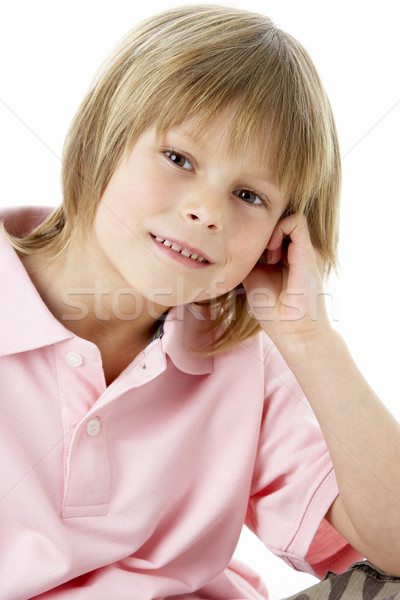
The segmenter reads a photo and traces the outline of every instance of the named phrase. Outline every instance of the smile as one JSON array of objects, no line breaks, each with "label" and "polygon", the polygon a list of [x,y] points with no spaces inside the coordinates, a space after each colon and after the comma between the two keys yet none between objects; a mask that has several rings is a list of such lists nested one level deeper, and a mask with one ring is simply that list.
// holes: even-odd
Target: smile
[{"label": "smile", "polygon": [[190,250],[181,246],[177,242],[172,242],[168,240],[158,236],[153,236],[155,240],[165,246],[187,258],[189,258],[195,261],[203,263],[209,263],[209,261],[198,253]]}]

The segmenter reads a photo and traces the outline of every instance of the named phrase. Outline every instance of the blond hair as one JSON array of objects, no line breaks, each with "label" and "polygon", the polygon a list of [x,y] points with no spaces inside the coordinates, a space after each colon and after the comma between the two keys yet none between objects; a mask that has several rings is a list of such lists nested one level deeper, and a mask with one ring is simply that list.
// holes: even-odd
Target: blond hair
[{"label": "blond hair", "polygon": [[[256,146],[262,159],[272,152],[274,179],[288,198],[287,213],[302,213],[306,215],[313,244],[322,253],[328,270],[336,263],[340,182],[340,158],[335,126],[329,102],[311,59],[299,42],[278,27],[266,16],[230,7],[214,5],[193,5],[168,10],[144,21],[126,35],[98,72],[72,122],[65,141],[62,164],[63,204],[38,227],[23,238],[11,238],[15,248],[22,253],[43,252],[62,253],[72,236],[90,230],[102,194],[115,168],[143,131],[156,122],[158,135],[192,117],[197,117],[200,128],[219,111],[234,106],[235,110],[230,130],[230,146],[233,151],[240,144]],[[211,302],[218,308],[215,325],[220,326],[228,320],[230,324],[214,342],[209,351],[224,351],[257,331],[259,326],[248,314],[245,298],[240,287]]]}]

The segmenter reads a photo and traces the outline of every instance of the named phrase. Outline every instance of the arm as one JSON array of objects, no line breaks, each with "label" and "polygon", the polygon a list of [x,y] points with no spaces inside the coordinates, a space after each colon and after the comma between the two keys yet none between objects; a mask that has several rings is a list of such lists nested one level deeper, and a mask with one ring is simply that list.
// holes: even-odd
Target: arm
[{"label": "arm", "polygon": [[[379,568],[400,576],[400,427],[371,389],[357,368],[342,338],[331,327],[323,304],[321,267],[322,262],[312,246],[305,221],[298,217],[291,216],[279,222],[268,244],[270,263],[267,267],[256,267],[244,282],[251,309],[265,331],[271,337],[299,382],[320,424],[334,465],[340,493],[327,514],[328,520],[355,548]],[[286,263],[280,262],[282,240],[290,234]],[[269,292],[263,307],[262,290]]]}]

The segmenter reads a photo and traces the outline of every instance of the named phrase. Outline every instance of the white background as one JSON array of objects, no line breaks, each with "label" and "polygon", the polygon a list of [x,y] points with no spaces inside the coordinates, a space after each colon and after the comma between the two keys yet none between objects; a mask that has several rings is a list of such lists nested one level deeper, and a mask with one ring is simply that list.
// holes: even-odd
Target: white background
[{"label": "white background", "polygon": [[[325,2],[314,0],[248,0],[239,2],[218,2],[264,13],[300,40],[312,55],[330,97],[337,123],[341,144],[344,174],[340,252],[341,270],[330,282],[328,305],[332,320],[345,337],[356,361],[369,381],[399,421],[400,417],[399,353],[397,348],[400,329],[399,319],[398,234],[400,211],[399,206],[400,60],[399,11],[395,0],[372,1],[340,0]],[[142,18],[180,3],[164,0],[153,0],[149,3],[123,0],[102,1],[96,0],[22,0],[8,3],[0,18],[0,132],[1,186],[0,207],[25,204],[57,205],[60,201],[59,173],[62,144],[69,123],[95,71],[103,59],[125,31]],[[268,582],[272,600],[286,596],[315,582],[311,576],[296,573],[266,551],[254,537],[244,532],[237,551],[238,556],[257,569]]]}]

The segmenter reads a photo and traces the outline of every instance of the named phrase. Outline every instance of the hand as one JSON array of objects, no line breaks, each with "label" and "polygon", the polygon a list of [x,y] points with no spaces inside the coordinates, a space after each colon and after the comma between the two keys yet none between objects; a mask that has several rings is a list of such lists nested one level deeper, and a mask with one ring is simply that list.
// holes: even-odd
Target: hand
[{"label": "hand", "polygon": [[281,351],[288,345],[307,343],[326,328],[331,329],[325,308],[323,292],[323,272],[324,262],[321,256],[312,245],[305,217],[297,215],[291,215],[278,222],[267,246],[267,265],[256,265],[243,282],[252,314]]}]

